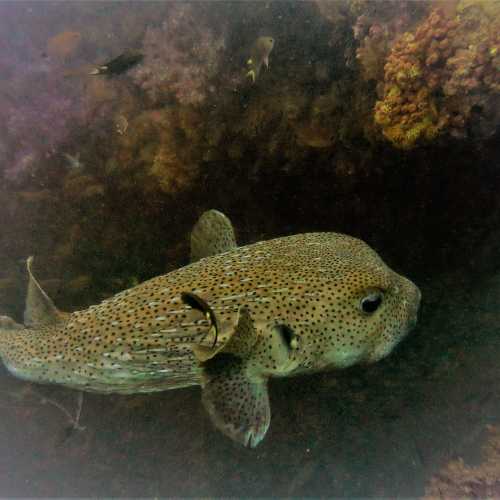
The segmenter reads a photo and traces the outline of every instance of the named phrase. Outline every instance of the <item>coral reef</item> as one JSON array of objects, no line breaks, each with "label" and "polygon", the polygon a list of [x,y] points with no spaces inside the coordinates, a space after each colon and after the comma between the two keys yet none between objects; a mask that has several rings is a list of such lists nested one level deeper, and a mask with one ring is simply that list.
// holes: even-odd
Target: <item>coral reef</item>
[{"label": "coral reef", "polygon": [[[374,153],[384,136],[402,150],[433,141],[438,134],[460,135],[472,131],[485,139],[498,121],[498,43],[492,7],[465,0],[446,13],[440,10],[430,14],[430,3],[418,2],[323,1],[311,2],[196,3],[190,2],[79,4],[45,4],[46,8],[23,9],[2,3],[0,11],[9,13],[0,19],[7,50],[1,51],[2,89],[0,96],[0,174],[7,190],[2,201],[14,215],[2,227],[38,227],[37,232],[25,237],[2,236],[15,259],[36,249],[56,269],[67,270],[50,277],[68,283],[79,276],[92,276],[87,292],[100,297],[133,279],[141,279],[162,271],[168,254],[169,265],[187,253],[178,238],[190,229],[190,211],[216,206],[242,212],[240,196],[249,204],[269,186],[280,190],[284,200],[298,186],[307,193],[293,196],[320,198],[324,184],[330,184],[335,197],[336,227],[356,216],[368,222],[374,217],[370,209],[371,190],[362,195],[355,191],[371,180],[381,189],[389,160],[377,161]],[[272,35],[276,42],[269,68],[253,83],[244,77],[250,47],[261,35]],[[88,70],[130,49],[144,53],[144,62],[114,78],[88,77]],[[173,218],[178,224],[166,247],[152,257],[151,248],[166,228],[173,233]],[[88,298],[71,286],[61,292],[69,305]],[[7,17],[26,27],[22,33],[8,27]],[[257,226],[273,223],[262,214]],[[382,213],[376,224],[386,224]]]},{"label": "coral reef", "polygon": [[81,135],[83,128],[97,130],[102,124],[102,118],[111,112],[112,107],[120,104],[123,97],[121,89],[103,105],[103,99],[95,93],[96,87],[112,87],[111,83],[88,78],[88,68],[141,41],[147,25],[164,13],[165,7],[159,3],[143,3],[136,7],[126,2],[102,4],[48,3],[38,6],[5,2],[0,7],[0,28],[3,44],[0,56],[0,69],[2,76],[0,99],[0,174],[15,180],[19,175],[48,164],[54,164],[60,161],[60,150],[76,135]]},{"label": "coral reef", "polygon": [[[5,169],[4,174],[14,178],[19,172],[23,172],[56,154],[57,148],[68,136],[72,127],[82,127],[85,122],[85,111],[79,101],[74,98],[74,89],[68,89],[67,84],[61,84],[53,79],[48,73],[43,74],[35,74],[29,79],[24,80],[22,86],[18,86],[16,82],[12,82],[12,86],[4,86],[5,91],[0,107],[5,119],[0,127],[6,129],[3,138],[5,147],[3,164]],[[33,87],[37,88],[36,94],[27,91]],[[21,89],[26,90],[25,95]]]},{"label": "coral reef", "polygon": [[471,466],[465,464],[462,458],[450,461],[442,470],[431,478],[430,483],[426,489],[425,500],[465,498],[498,498],[500,494],[500,428],[493,426],[487,426],[489,436],[482,450],[483,460],[479,465]]},{"label": "coral reef", "polygon": [[209,12],[212,7],[206,5],[180,2],[171,4],[167,17],[159,27],[148,27],[143,42],[141,51],[144,55],[144,62],[131,74],[134,80],[150,97],[155,102],[163,102],[173,96],[180,104],[202,104],[207,96],[216,90],[211,80],[217,75],[225,45],[225,26],[224,22],[214,25],[209,23]]},{"label": "coral reef", "polygon": [[[389,34],[386,28],[379,24],[373,24],[369,29],[368,33],[362,39],[359,46],[356,51],[356,57],[360,62],[362,69],[363,78],[366,80],[380,80],[383,75],[383,62],[389,50]],[[359,21],[365,16],[360,16],[354,28],[355,35],[363,30],[359,26]]]},{"label": "coral reef", "polygon": [[383,80],[384,62],[395,39],[405,31],[411,29],[427,11],[429,3],[425,2],[405,2],[391,0],[382,2],[369,2],[361,1],[350,4],[351,10],[357,17],[352,29],[355,40],[359,43],[356,53],[356,57],[361,66],[363,79],[379,81]]},{"label": "coral reef", "polygon": [[107,160],[106,173],[117,178],[117,182],[124,188],[138,186],[145,192],[163,192],[171,195],[189,188],[198,175],[202,152],[201,143],[204,127],[200,113],[192,108],[179,106],[178,108],[165,108],[161,110],[146,111],[132,118],[126,133],[117,137],[115,154]]},{"label": "coral reef", "polygon": [[[392,48],[384,68],[384,97],[376,103],[374,116],[375,122],[381,126],[384,135],[394,146],[409,150],[419,143],[431,142],[437,135],[445,132],[456,137],[466,136],[468,123],[474,109],[488,108],[487,102],[491,98],[495,98],[499,91],[500,74],[498,70],[499,58],[498,19],[488,17],[481,8],[475,6],[455,18],[450,18],[441,9],[434,9],[413,33],[407,32],[398,39]],[[489,134],[494,132],[498,117],[494,116],[489,128]]]}]

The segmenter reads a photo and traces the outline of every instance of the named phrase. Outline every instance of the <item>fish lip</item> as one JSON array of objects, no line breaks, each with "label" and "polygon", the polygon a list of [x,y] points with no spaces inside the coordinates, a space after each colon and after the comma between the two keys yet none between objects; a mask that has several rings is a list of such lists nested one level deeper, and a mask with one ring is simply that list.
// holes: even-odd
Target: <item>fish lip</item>
[{"label": "fish lip", "polygon": [[413,330],[416,326],[418,322],[419,313],[419,309],[417,309],[410,319],[409,330],[409,331]]},{"label": "fish lip", "polygon": [[253,433],[250,429],[246,434],[244,439],[244,443],[245,447],[254,448],[257,444],[254,439]]},{"label": "fish lip", "polygon": [[244,447],[253,449],[257,447],[261,442],[265,436],[265,432],[263,433],[259,431],[259,429],[254,428],[250,428],[243,434],[243,438],[240,442],[242,443]]}]

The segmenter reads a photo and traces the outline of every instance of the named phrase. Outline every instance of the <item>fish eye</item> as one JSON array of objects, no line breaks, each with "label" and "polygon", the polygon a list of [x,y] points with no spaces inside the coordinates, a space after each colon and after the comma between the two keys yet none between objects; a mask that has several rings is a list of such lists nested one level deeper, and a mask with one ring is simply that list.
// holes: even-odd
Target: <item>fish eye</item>
[{"label": "fish eye", "polygon": [[360,306],[362,311],[367,314],[372,314],[378,309],[381,304],[383,300],[383,294],[381,290],[372,291],[362,298],[360,302]]}]

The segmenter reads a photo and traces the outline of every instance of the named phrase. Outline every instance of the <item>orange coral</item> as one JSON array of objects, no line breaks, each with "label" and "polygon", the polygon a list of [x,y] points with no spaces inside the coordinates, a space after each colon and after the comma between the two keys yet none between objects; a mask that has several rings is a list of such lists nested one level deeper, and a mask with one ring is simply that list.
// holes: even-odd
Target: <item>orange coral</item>
[{"label": "orange coral", "polygon": [[422,142],[430,142],[440,133],[444,131],[456,136],[463,135],[473,107],[500,89],[500,79],[494,52],[498,44],[498,23],[489,19],[481,10],[475,9],[466,14],[451,20],[441,9],[435,9],[417,28],[415,33],[405,33],[394,45],[384,67],[384,97],[375,104],[374,121],[381,126],[385,137],[396,147],[409,149]]}]

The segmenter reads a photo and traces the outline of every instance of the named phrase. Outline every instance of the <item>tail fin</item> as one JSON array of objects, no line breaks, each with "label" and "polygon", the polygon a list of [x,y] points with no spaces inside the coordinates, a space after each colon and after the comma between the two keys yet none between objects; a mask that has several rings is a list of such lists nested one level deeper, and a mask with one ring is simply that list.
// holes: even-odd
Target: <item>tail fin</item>
[{"label": "tail fin", "polygon": [[27,327],[39,327],[53,325],[59,323],[65,319],[66,314],[58,310],[50,298],[42,288],[32,273],[32,266],[33,258],[32,256],[27,259],[26,265],[29,279],[24,316],[24,322]]}]

